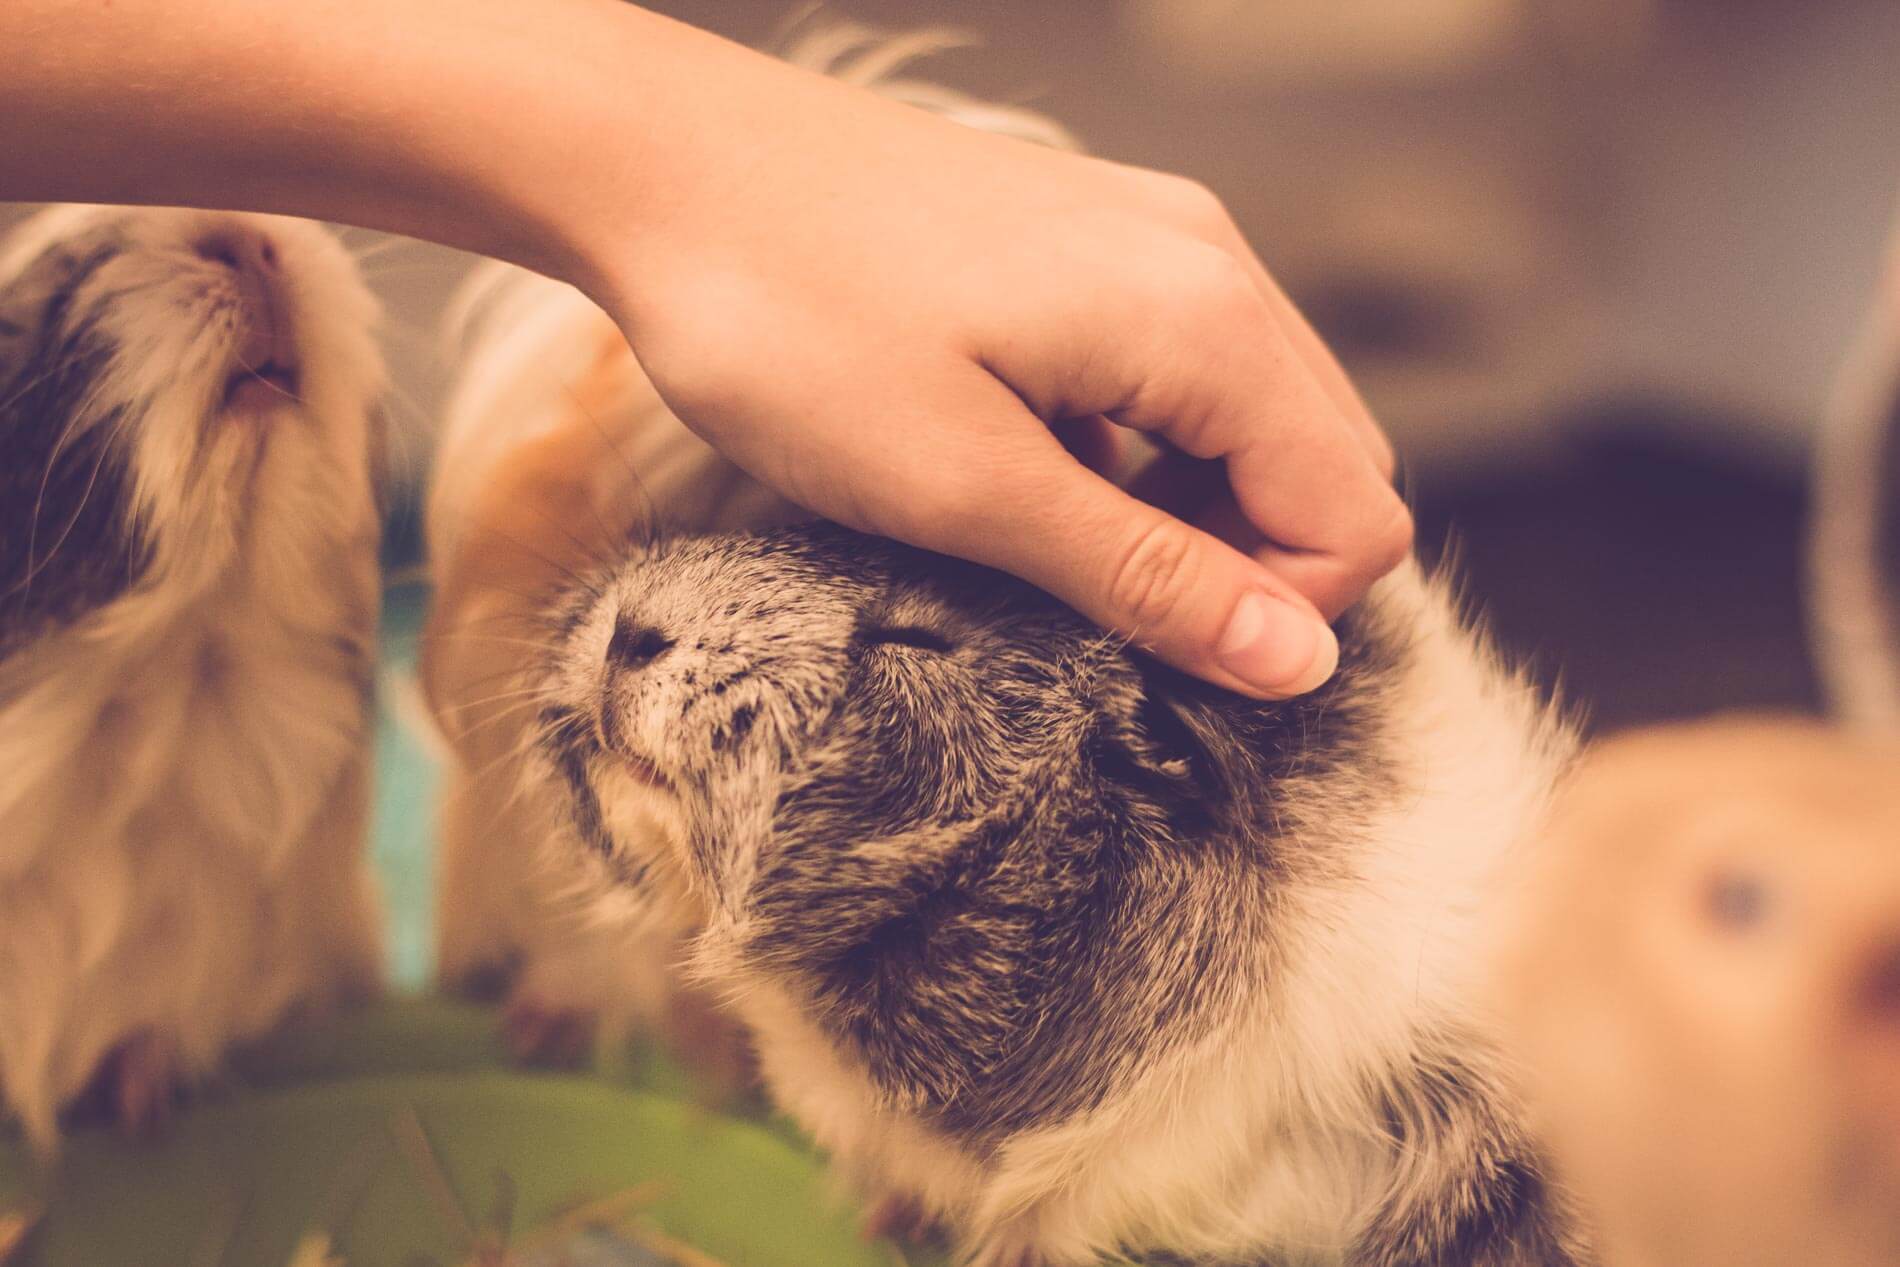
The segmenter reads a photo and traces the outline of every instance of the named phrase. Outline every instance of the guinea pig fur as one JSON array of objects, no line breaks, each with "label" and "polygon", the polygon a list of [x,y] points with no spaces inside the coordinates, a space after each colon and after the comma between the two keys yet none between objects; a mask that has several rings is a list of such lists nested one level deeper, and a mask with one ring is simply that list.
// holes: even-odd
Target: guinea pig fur
[{"label": "guinea pig fur", "polygon": [[[701,997],[678,988],[676,931],[593,919],[573,897],[569,864],[535,848],[547,812],[526,792],[520,768],[536,727],[525,644],[539,638],[545,606],[557,587],[613,555],[622,542],[656,522],[691,530],[757,528],[809,517],[722,459],[666,408],[611,320],[573,288],[512,267],[492,264],[477,272],[455,302],[458,373],[437,445],[426,519],[430,565],[436,593],[422,650],[422,687],[447,751],[439,813],[437,957],[441,979],[452,989],[505,989],[505,1025],[520,1056],[569,1057],[590,1030],[609,1043],[632,1029],[660,1030],[685,1044],[717,1093],[746,1078],[740,1038],[722,1031]],[[1061,128],[1029,111],[993,105],[901,75],[908,63],[958,41],[935,31],[890,38],[846,22],[810,22],[783,51],[788,60],[974,126],[1049,145],[1073,145]]]},{"label": "guinea pig fur", "polygon": [[0,1093],[40,1148],[54,1144],[59,1110],[92,1084],[131,1126],[158,1113],[175,1085],[211,1071],[228,1044],[261,1032],[290,1011],[373,991],[379,975],[375,901],[364,860],[380,524],[372,473],[383,372],[371,335],[377,311],[348,254],[322,228],[300,221],[188,210],[63,207],[40,212],[0,245],[0,772]]},{"label": "guinea pig fur", "polygon": [[[437,450],[426,520],[434,598],[421,643],[421,686],[445,751],[437,822],[437,973],[451,992],[505,993],[504,1025],[517,1057],[538,1062],[566,1062],[594,1041],[614,1043],[635,1029],[673,1033],[681,1013],[703,1017],[708,1009],[675,981],[676,946],[667,928],[603,925],[571,899],[571,868],[535,849],[544,813],[525,797],[520,765],[533,731],[530,677],[543,614],[554,585],[591,567],[644,522],[650,503],[664,504],[675,517],[706,524],[762,522],[797,513],[726,464],[665,410],[612,323],[575,290],[515,269],[493,269],[475,281],[482,321],[465,357]],[[691,1027],[694,1066],[710,1073],[705,1089],[720,1097],[750,1082],[736,1030]]]},{"label": "guinea pig fur", "polygon": [[[830,529],[788,526],[804,516],[724,462],[670,414],[606,317],[568,288],[504,269],[478,281],[477,319],[439,451],[428,521],[437,602],[425,640],[423,685],[451,752],[441,820],[441,967],[452,983],[512,969],[517,1032],[534,1045],[560,1014],[664,1023],[685,973],[745,1022],[772,1090],[893,1221],[940,1221],[973,1263],[1084,1263],[1123,1247],[1221,1263],[1566,1264],[1583,1260],[1523,1134],[1477,1003],[1479,927],[1498,872],[1525,843],[1572,741],[1531,688],[1500,668],[1439,588],[1408,568],[1340,625],[1345,660],[1334,683],[1300,702],[1257,705],[1178,678],[1038,595],[995,575]],[[972,123],[1060,142],[1044,122],[891,76],[916,41],[876,47],[852,32],[812,35],[797,58]]]},{"label": "guinea pig fur", "polygon": [[658,919],[685,931],[688,971],[724,996],[752,1033],[768,1087],[874,1200],[912,1209],[949,1229],[967,1262],[1081,1264],[1119,1250],[1214,1263],[1565,1264],[1583,1259],[1526,1136],[1481,1004],[1486,914],[1506,865],[1526,846],[1572,741],[1531,687],[1503,670],[1415,566],[1400,569],[1339,623],[1342,661],[1334,680],[1307,698],[1267,704],[1219,691],[1160,666],[1042,595],[998,574],[824,525],[640,542],[570,583],[542,633],[535,755],[549,841],[589,867],[596,919]]}]

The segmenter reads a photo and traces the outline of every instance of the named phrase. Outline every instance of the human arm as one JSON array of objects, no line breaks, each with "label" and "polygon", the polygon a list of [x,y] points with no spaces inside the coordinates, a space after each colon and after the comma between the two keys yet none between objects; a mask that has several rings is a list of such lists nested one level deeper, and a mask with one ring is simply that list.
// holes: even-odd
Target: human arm
[{"label": "human arm", "polygon": [[[1178,179],[976,133],[807,73],[614,0],[258,4],[242,0],[8,0],[0,15],[11,71],[0,83],[0,197],[230,206],[301,214],[419,236],[515,261],[579,284],[619,321],[670,404],[729,457],[802,504],[843,522],[1009,569],[1209,679],[1265,695],[1310,688],[1331,665],[1323,624],[1409,547],[1410,519],[1389,485],[1390,449],[1335,363],[1276,287],[1211,194]],[[1065,453],[1046,423],[1104,416],[1226,465],[1237,502],[1267,542],[1252,558],[1115,489]]]}]

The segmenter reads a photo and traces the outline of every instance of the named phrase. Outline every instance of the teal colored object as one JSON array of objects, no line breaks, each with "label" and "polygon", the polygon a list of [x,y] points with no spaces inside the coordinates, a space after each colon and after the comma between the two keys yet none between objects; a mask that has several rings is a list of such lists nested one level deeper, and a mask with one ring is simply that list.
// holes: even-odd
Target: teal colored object
[{"label": "teal colored object", "polygon": [[397,704],[405,695],[419,703],[415,682],[416,657],[429,594],[424,584],[391,585],[385,596],[382,624],[383,673],[378,694],[375,795],[371,847],[387,913],[388,970],[391,983],[399,991],[418,991],[427,985],[433,968],[432,844],[435,830],[434,805],[439,774],[416,728],[423,718],[404,716]]}]

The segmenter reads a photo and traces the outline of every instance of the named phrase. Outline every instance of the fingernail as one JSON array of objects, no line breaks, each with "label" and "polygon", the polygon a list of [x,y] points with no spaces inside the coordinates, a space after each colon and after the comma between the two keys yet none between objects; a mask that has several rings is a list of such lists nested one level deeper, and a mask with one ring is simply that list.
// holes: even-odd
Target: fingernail
[{"label": "fingernail", "polygon": [[1224,668],[1257,690],[1276,697],[1298,696],[1317,688],[1331,677],[1338,663],[1338,643],[1330,628],[1315,615],[1302,611],[1259,592],[1249,592],[1238,602],[1216,651]]}]

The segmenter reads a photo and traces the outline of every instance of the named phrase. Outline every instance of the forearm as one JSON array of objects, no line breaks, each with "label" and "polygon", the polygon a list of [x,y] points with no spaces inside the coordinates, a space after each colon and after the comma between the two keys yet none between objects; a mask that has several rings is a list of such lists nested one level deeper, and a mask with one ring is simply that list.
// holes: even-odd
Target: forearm
[{"label": "forearm", "polygon": [[[299,214],[410,234],[514,261],[580,285],[620,324],[667,403],[726,456],[795,502],[838,521],[1008,569],[1209,680],[1264,695],[1305,691],[1331,671],[1337,650],[1322,617],[1345,608],[1409,549],[1410,520],[1388,483],[1390,447],[1340,371],[1208,191],[1175,179],[983,135],[610,0],[0,0],[0,198],[196,204]],[[1240,509],[1265,543],[1252,558],[1126,495],[1079,466],[1048,433],[1044,419],[1103,419],[1152,432],[1194,456],[1223,459]]]},{"label": "forearm", "polygon": [[642,170],[657,159],[651,136],[672,124],[670,81],[686,58],[727,55],[718,41],[614,0],[378,0],[297,0],[8,0],[0,6],[0,42],[9,65],[0,80],[0,198],[224,206],[305,215],[415,235],[569,275],[582,270],[575,240],[580,204],[612,189],[621,226],[639,223],[639,190],[666,188]]}]

